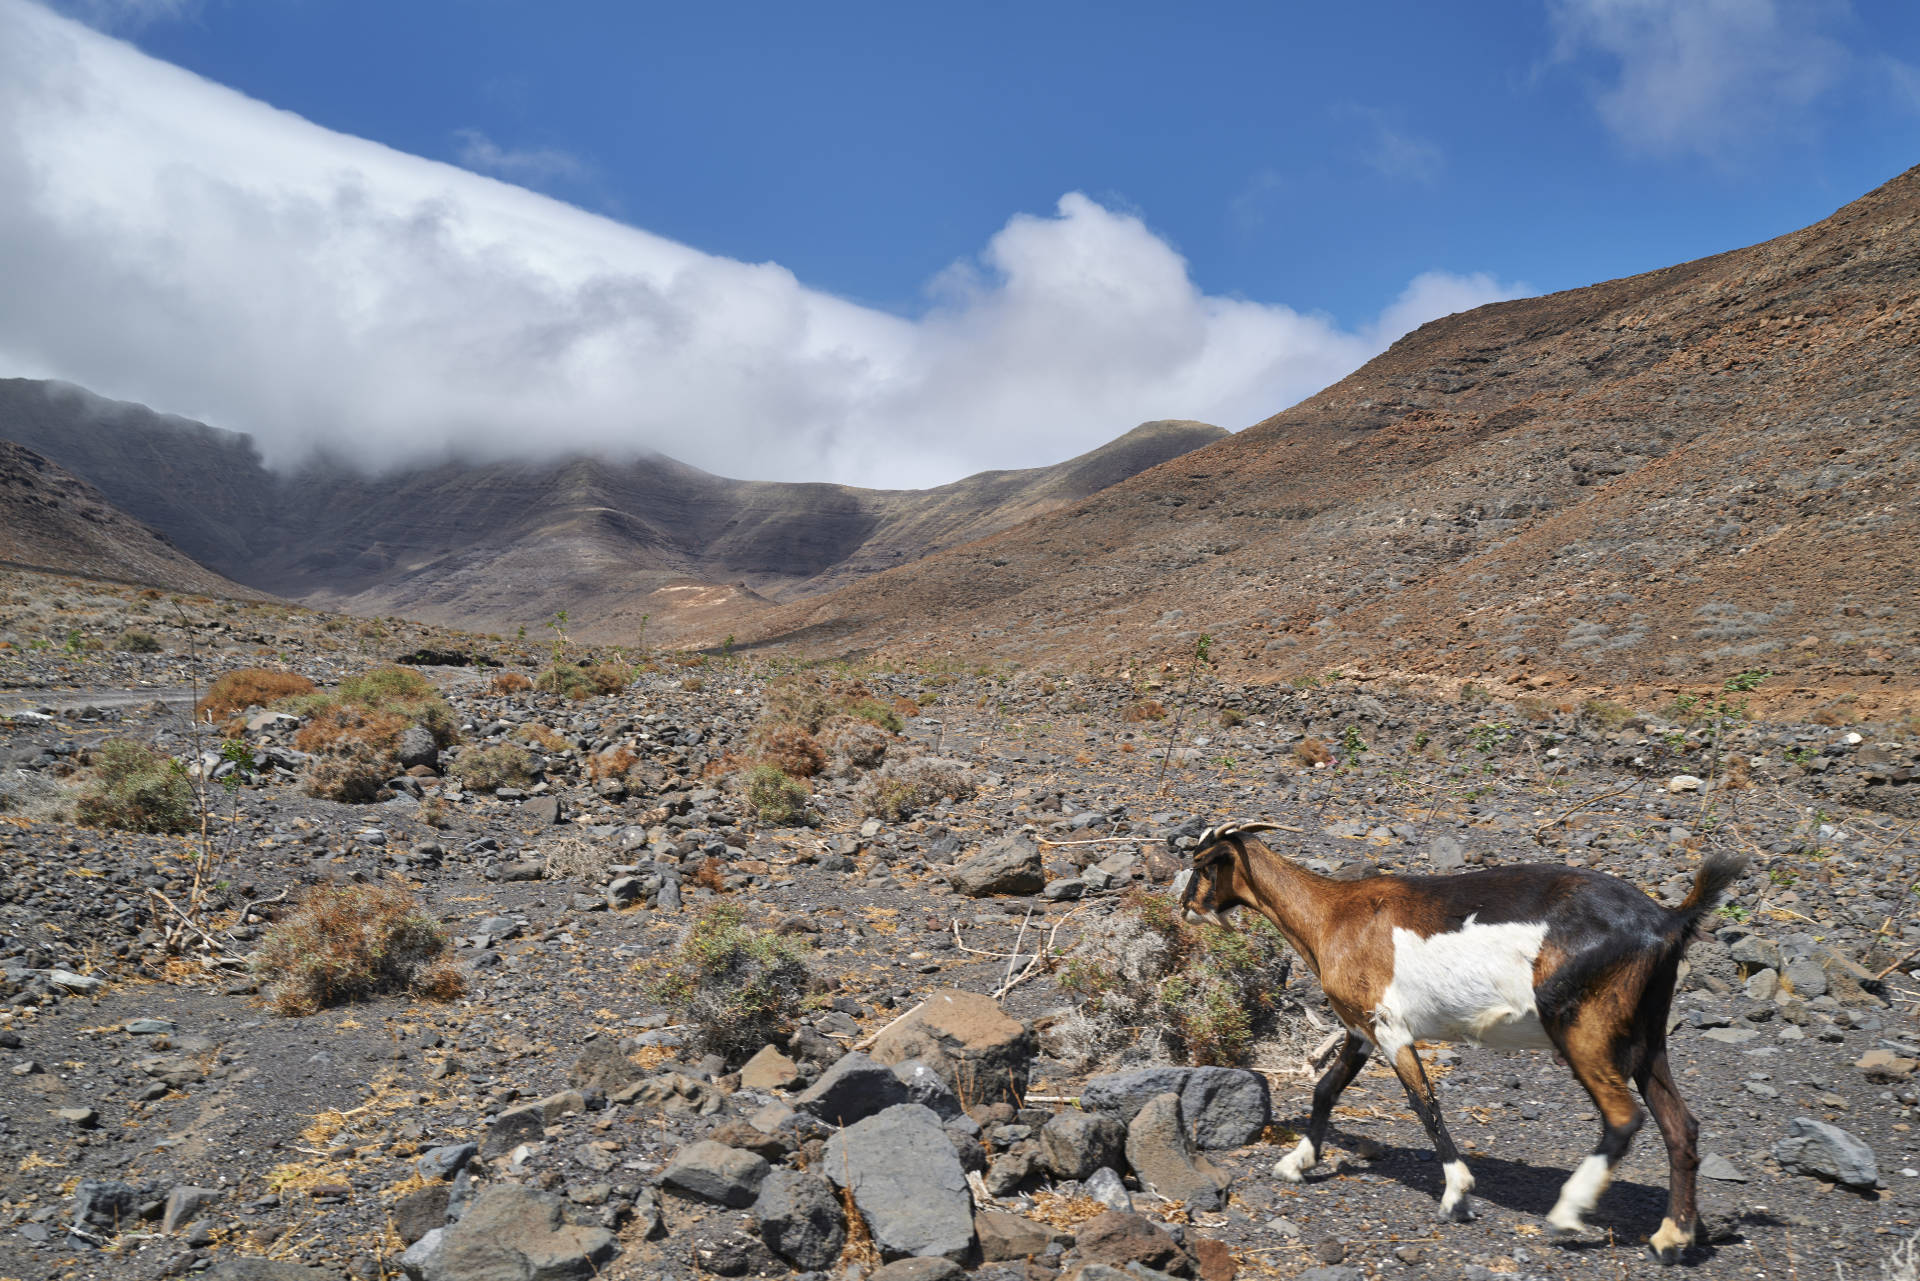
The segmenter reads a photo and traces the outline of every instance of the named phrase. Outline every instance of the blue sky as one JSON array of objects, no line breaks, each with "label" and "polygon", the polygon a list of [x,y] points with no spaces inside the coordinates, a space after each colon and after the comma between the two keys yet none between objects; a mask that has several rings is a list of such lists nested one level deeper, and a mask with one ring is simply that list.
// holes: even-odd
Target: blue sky
[{"label": "blue sky", "polygon": [[[630,328],[600,333],[594,361],[533,371],[549,387],[613,379],[560,416],[595,427],[549,432],[529,406],[476,426],[472,406],[436,419],[434,383],[422,376],[398,392],[412,419],[379,418],[378,440],[407,425],[431,449],[467,436],[489,449],[525,448],[530,435],[569,447],[657,447],[713,469],[915,484],[978,467],[1049,461],[1163,413],[1215,417],[1236,430],[1344,373],[1413,322],[1492,298],[1580,285],[1753,242],[1813,221],[1920,160],[1920,5],[1749,0],[1547,0],[1543,3],[1320,5],[971,4],[966,6],[526,4],[497,0],[76,0],[56,8],[172,66],[334,133],[499,178],[733,264],[776,264],[809,309],[860,304],[781,346],[760,315],[701,350],[722,353],[656,416],[622,411],[651,386],[607,373]],[[239,146],[209,149],[204,136],[245,112],[210,97],[159,126],[96,115],[66,148],[102,158],[45,216],[70,240],[77,188],[101,209],[152,199],[140,186],[101,196],[116,139],[146,128],[139,154],[178,146],[177,168],[250,189],[279,226],[249,214],[231,229],[292,290],[312,220],[284,223],[285,193],[387,165],[312,134],[278,148],[264,111],[252,144],[284,168],[270,192]],[[317,392],[320,408],[295,411],[156,346],[151,322],[100,351],[7,333],[0,314],[0,372],[54,373],[252,431],[287,458],[373,410]],[[514,284],[439,281],[450,316],[536,294],[553,307],[542,336],[606,294],[605,271]],[[378,382],[394,330],[368,331],[361,297],[314,344]],[[146,261],[98,284],[101,300],[164,291],[193,261],[155,268],[179,227],[143,228]],[[10,23],[69,44],[81,69],[120,56],[26,0],[0,0],[0,39]],[[487,252],[531,261],[576,230],[556,213],[518,210]],[[1083,347],[1031,353],[1063,327],[1090,330],[1126,361],[1111,371]],[[502,198],[452,183],[445,205],[497,228]],[[48,137],[55,79],[42,76],[46,96],[8,113],[24,137]],[[199,295],[158,308],[191,331],[236,301]],[[368,203],[392,211],[432,204],[395,168],[396,196],[373,178]],[[1101,292],[1124,294],[1145,327],[1104,332]],[[1030,360],[962,413],[934,409],[1008,366]],[[1186,348],[1185,364],[1127,382],[1143,351]],[[717,287],[760,308],[770,286],[759,278]],[[330,269],[393,275],[371,250]],[[760,390],[745,399],[723,384],[744,363]],[[492,332],[469,340],[495,348],[543,338]],[[678,267],[620,268],[661,280]],[[1163,326],[1158,308],[1201,319]]]}]

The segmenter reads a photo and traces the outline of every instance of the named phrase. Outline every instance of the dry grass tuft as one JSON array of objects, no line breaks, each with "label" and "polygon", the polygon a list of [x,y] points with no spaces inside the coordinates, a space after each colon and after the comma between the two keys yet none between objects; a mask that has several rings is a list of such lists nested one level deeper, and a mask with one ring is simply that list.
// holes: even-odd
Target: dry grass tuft
[{"label": "dry grass tuft", "polygon": [[527,744],[538,748],[547,755],[558,755],[567,752],[571,746],[568,740],[547,726],[536,722],[531,722],[518,727],[514,732],[514,736]]},{"label": "dry grass tuft", "polygon": [[1142,699],[1126,707],[1122,714],[1123,722],[1130,723],[1156,722],[1166,718],[1169,713],[1164,704],[1155,699]]},{"label": "dry grass tuft", "polygon": [[545,861],[545,876],[551,880],[570,880],[596,885],[604,883],[609,875],[609,868],[619,860],[618,852],[610,845],[573,837],[561,837],[547,843],[540,848]]},{"label": "dry grass tuft", "polygon": [[74,803],[78,822],[84,826],[148,833],[180,833],[189,829],[195,814],[195,797],[184,766],[163,752],[129,740],[111,740],[92,753],[93,780]]},{"label": "dry grass tuft", "polygon": [[1063,1231],[1069,1231],[1107,1211],[1109,1206],[1086,1195],[1067,1196],[1048,1188],[1032,1194],[1033,1207],[1025,1216]]},{"label": "dry grass tuft", "polygon": [[377,711],[349,704],[335,704],[319,709],[295,735],[294,745],[298,750],[312,754],[327,754],[342,751],[347,743],[362,744],[384,754],[392,754],[397,748],[400,735],[412,725],[407,719],[393,712]]},{"label": "dry grass tuft", "polygon": [[327,1007],[384,992],[409,992],[429,999],[452,1000],[465,991],[465,977],[446,953],[446,935],[407,889],[399,886],[374,884],[330,884],[311,889],[292,914],[269,931],[253,961],[255,972],[270,984],[270,1002],[275,1012],[289,1016],[307,1015]]},{"label": "dry grass tuft", "polygon": [[1319,765],[1330,765],[1334,759],[1333,752],[1325,743],[1315,737],[1307,737],[1292,748],[1293,759],[1302,766],[1311,767]]},{"label": "dry grass tuft", "polygon": [[494,677],[489,685],[489,693],[498,696],[506,696],[526,692],[534,687],[533,681],[523,674],[516,672],[502,672]]},{"label": "dry grass tuft", "polygon": [[248,668],[222,674],[196,706],[196,718],[202,720],[223,720],[252,706],[267,707],[283,699],[312,694],[316,687],[312,681],[293,673],[261,668]]},{"label": "dry grass tuft", "polygon": [[588,776],[590,781],[612,778],[624,779],[640,759],[630,748],[623,745],[593,755],[588,761]]},{"label": "dry grass tuft", "polygon": [[806,778],[815,776],[827,765],[827,752],[811,733],[797,724],[782,722],[763,722],[755,728],[750,741],[753,751],[759,760],[776,768],[791,778]]},{"label": "dry grass tuft", "polygon": [[876,817],[895,823],[941,801],[966,799],[976,794],[977,784],[973,771],[961,761],[931,756],[918,756],[907,760],[890,762],[882,769],[866,776],[854,790],[852,798],[857,817]]},{"label": "dry grass tuft", "polygon": [[511,742],[468,748],[451,765],[449,773],[468,789],[476,791],[494,791],[504,787],[525,787],[532,782],[535,762],[525,748]]}]

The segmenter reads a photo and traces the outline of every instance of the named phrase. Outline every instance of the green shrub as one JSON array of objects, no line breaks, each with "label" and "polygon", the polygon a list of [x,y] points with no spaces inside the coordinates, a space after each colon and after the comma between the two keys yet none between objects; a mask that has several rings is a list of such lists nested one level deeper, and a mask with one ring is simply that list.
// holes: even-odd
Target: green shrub
[{"label": "green shrub", "polygon": [[135,653],[157,653],[163,651],[159,639],[149,632],[131,628],[121,632],[115,639],[114,648],[122,652]]},{"label": "green shrub", "polygon": [[1598,728],[1609,730],[1616,730],[1624,727],[1637,719],[1637,715],[1631,708],[1619,703],[1600,698],[1593,698],[1582,702],[1579,711],[1580,719]]},{"label": "green shrub", "polygon": [[810,817],[807,807],[809,792],[804,785],[769,763],[754,767],[747,775],[745,797],[760,821],[771,826],[803,826],[809,824]]},{"label": "green shrub", "polygon": [[864,720],[891,733],[898,734],[904,730],[904,720],[894,709],[873,698],[853,698],[843,704],[843,713],[849,716]]},{"label": "green shrub", "polygon": [[493,791],[503,787],[526,787],[533,779],[534,759],[524,748],[511,742],[465,749],[451,767],[450,773],[468,789],[478,791]]},{"label": "green shrub", "polygon": [[1265,918],[1246,910],[1231,927],[1187,923],[1176,903],[1166,894],[1133,892],[1104,921],[1089,924],[1061,970],[1060,987],[1080,998],[1079,1008],[1056,1028],[1056,1040],[1065,1057],[1084,1068],[1124,1055],[1207,1065],[1246,1063],[1257,1040],[1278,1030],[1278,999],[1291,973],[1291,955],[1281,935]]},{"label": "green shrub", "polygon": [[177,833],[189,830],[195,810],[194,793],[184,766],[164,753],[124,739],[105,742],[95,753],[93,782],[77,799],[76,812],[79,823],[86,826],[146,833]]},{"label": "green shrub", "polygon": [[637,965],[651,996],[697,1026],[703,1047],[734,1062],[782,1035],[800,1012],[811,977],[803,942],[747,927],[743,909],[734,903],[717,903],[695,918],[670,957]]},{"label": "green shrub", "polygon": [[538,692],[580,701],[592,696],[596,692],[594,682],[587,670],[576,664],[556,662],[541,672],[535,682],[535,688]]},{"label": "green shrub", "polygon": [[291,698],[286,705],[302,716],[316,718],[347,711],[357,711],[379,719],[394,718],[428,730],[442,749],[457,741],[458,718],[451,707],[427,678],[411,668],[386,666],[345,679],[334,689]]}]

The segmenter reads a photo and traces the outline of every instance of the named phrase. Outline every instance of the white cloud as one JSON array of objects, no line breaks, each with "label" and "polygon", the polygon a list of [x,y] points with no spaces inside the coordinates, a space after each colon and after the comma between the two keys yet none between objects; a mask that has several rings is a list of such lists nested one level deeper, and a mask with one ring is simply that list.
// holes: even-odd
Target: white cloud
[{"label": "white cloud", "polygon": [[159,22],[180,20],[198,13],[203,0],[57,0],[57,6],[80,20],[105,30],[137,30]]},{"label": "white cloud", "polygon": [[22,0],[0,0],[0,350],[0,373],[58,378],[256,435],[271,462],[289,463],[320,447],[374,465],[461,452],[499,457],[586,449],[625,454],[654,450],[736,477],[932,484],[978,469],[1055,462],[1152,417],[1195,417],[1238,429],[1348,373],[1406,328],[1436,315],[1516,292],[1484,276],[1423,275],[1372,324],[1351,330],[1287,307],[1203,294],[1180,256],[1137,218],[1070,193],[1049,216],[1015,215],[978,257],[941,275],[924,316],[903,319],[806,288],[782,267],[720,258],[495,180],[331,132],[188,74]]},{"label": "white cloud", "polygon": [[1793,125],[1797,114],[1839,83],[1852,59],[1845,47],[1823,30],[1847,8],[1834,0],[1584,0],[1548,0],[1558,61],[1574,62],[1591,55],[1608,64],[1611,75],[1594,85],[1595,105],[1604,123],[1625,145],[1651,153],[1724,159],[1757,143],[1773,129]]},{"label": "white cloud", "polygon": [[1366,163],[1385,177],[1431,184],[1439,178],[1444,168],[1445,156],[1440,146],[1380,123],[1372,144],[1364,153]]},{"label": "white cloud", "polygon": [[455,132],[458,161],[463,167],[520,182],[536,184],[557,179],[578,179],[587,175],[589,167],[577,157],[565,151],[551,148],[508,148],[500,146],[479,129],[463,129]]}]

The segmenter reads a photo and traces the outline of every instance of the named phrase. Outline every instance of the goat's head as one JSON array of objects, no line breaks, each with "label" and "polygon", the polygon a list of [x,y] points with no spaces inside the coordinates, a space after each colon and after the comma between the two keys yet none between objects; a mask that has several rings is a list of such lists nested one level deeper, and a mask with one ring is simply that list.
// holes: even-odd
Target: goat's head
[{"label": "goat's head", "polygon": [[1245,823],[1206,829],[1197,840],[1190,865],[1175,878],[1172,889],[1187,920],[1224,925],[1220,912],[1248,901],[1243,897],[1246,884],[1239,865],[1246,849],[1239,837],[1276,829],[1278,825],[1266,823]]}]

